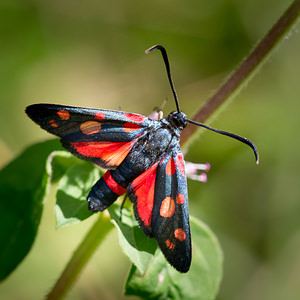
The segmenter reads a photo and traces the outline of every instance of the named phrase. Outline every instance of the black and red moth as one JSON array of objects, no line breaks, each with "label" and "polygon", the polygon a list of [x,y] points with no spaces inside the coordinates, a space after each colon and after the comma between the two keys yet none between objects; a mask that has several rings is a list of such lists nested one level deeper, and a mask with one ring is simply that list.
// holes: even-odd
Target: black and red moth
[{"label": "black and red moth", "polygon": [[218,130],[203,124],[187,119],[186,115],[180,111],[177,97],[172,80],[166,50],[160,44],[147,49],[146,53],[157,49],[161,51],[167,71],[168,77],[175,100],[177,111],[172,112],[165,118],[158,120],[154,120],[142,115],[118,111],[77,107],[49,104],[35,104],[27,107],[26,112],[30,118],[44,129],[53,134],[60,137],[62,145],[77,157],[90,161],[104,168],[110,169],[95,184],[87,197],[89,210],[94,211],[103,211],[113,203],[120,195],[127,194],[132,202],[136,218],[141,228],[147,236],[154,237],[169,263],[180,272],[188,272],[191,262],[191,238],[189,220],[187,186],[184,160],[181,152],[179,143],[181,131],[186,127],[188,122],[237,139],[250,146],[253,150],[258,161],[257,151],[253,143],[247,139],[225,131]]}]

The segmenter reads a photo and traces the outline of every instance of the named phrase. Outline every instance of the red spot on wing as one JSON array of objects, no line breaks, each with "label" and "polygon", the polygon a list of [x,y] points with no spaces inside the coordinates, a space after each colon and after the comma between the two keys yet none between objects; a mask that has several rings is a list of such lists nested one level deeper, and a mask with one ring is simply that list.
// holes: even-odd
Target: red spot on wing
[{"label": "red spot on wing", "polygon": [[131,121],[137,122],[140,123],[144,122],[146,118],[145,116],[135,114],[129,113],[124,113],[124,116]]},{"label": "red spot on wing", "polygon": [[160,215],[165,218],[171,217],[174,214],[175,210],[175,203],[172,197],[167,197],[162,201],[160,209]]},{"label": "red spot on wing", "polygon": [[160,165],[161,165],[165,162],[166,158],[167,157],[162,157],[164,158],[160,161]]},{"label": "red spot on wing", "polygon": [[105,120],[105,114],[101,112],[97,112],[95,115],[95,119],[99,120],[102,121],[100,120]]},{"label": "red spot on wing", "polygon": [[124,124],[123,127],[124,132],[129,132],[137,130],[141,128],[139,125],[132,123],[128,122]]},{"label": "red spot on wing", "polygon": [[156,176],[156,171],[158,163],[154,165],[139,176],[132,182],[131,187],[133,190],[134,194],[137,198],[136,202],[137,212],[141,220],[147,228],[151,225],[151,221],[154,199],[155,182]]},{"label": "red spot on wing", "polygon": [[80,125],[80,130],[81,130],[83,134],[88,135],[94,134],[99,132],[101,128],[101,124],[99,122],[95,121],[87,121],[81,124]]},{"label": "red spot on wing", "polygon": [[110,171],[108,170],[103,176],[103,178],[109,188],[115,193],[119,195],[123,195],[126,191],[126,188],[125,188],[121,186],[115,181],[111,175]]},{"label": "red spot on wing", "polygon": [[182,242],[183,241],[186,239],[186,234],[183,229],[179,228],[174,231],[175,238],[176,238],[180,241]]},{"label": "red spot on wing", "polygon": [[171,250],[175,248],[175,244],[173,244],[168,238],[168,241],[167,239],[165,243],[167,247],[168,248]]},{"label": "red spot on wing", "polygon": [[105,162],[109,166],[117,166],[121,164],[121,163],[128,154],[132,147],[136,141],[126,142],[99,142],[94,141],[90,142],[72,142],[71,145],[78,153],[86,157],[99,158]]},{"label": "red spot on wing", "polygon": [[183,177],[184,175],[185,177],[185,168],[184,161],[182,153],[181,153],[177,155],[175,159],[176,165]]},{"label": "red spot on wing", "polygon": [[142,135],[142,132],[139,133],[135,135],[135,139]]},{"label": "red spot on wing", "polygon": [[167,175],[171,175],[175,173],[176,170],[175,165],[173,158],[172,156],[168,161],[166,167],[166,173]]},{"label": "red spot on wing", "polygon": [[61,120],[68,120],[70,117],[70,113],[68,111],[64,110],[59,110],[57,113],[57,114]]},{"label": "red spot on wing", "polygon": [[177,205],[178,204],[183,204],[185,202],[185,198],[184,194],[178,194],[176,198]]},{"label": "red spot on wing", "polygon": [[50,126],[54,127],[55,128],[59,127],[58,126],[58,124],[54,121],[56,120],[50,120],[49,122]]}]

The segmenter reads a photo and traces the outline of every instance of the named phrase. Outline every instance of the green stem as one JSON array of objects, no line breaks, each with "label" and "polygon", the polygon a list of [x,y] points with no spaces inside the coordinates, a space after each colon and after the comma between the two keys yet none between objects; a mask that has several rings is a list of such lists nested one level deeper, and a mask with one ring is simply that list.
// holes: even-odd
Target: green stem
[{"label": "green stem", "polygon": [[113,227],[112,223],[110,221],[110,217],[108,213],[100,213],[98,218],[92,227],[74,253],[71,259],[50,293],[47,295],[46,299],[50,300],[57,299],[62,299],[70,289],[87,262],[90,258],[99,245]]},{"label": "green stem", "polygon": [[[232,99],[240,90],[245,84],[247,84],[254,74],[263,64],[279,43],[279,42],[284,40],[288,31],[290,30],[291,26],[295,24],[299,17],[300,11],[300,1],[296,0],[291,5],[280,18],[265,36],[244,60],[240,65],[211,97],[207,101],[197,113],[193,116],[193,120],[202,123],[208,119],[224,102]],[[192,136],[196,132],[199,127],[195,126],[189,126],[181,133],[181,144],[186,143]]]}]

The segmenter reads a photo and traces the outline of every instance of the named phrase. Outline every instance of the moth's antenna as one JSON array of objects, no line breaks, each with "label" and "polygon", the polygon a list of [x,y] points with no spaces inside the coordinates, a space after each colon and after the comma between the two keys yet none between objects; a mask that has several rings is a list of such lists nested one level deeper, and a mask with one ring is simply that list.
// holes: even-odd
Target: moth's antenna
[{"label": "moth's antenna", "polygon": [[259,162],[259,157],[257,149],[253,142],[248,139],[232,133],[214,128],[209,126],[202,123],[200,123],[190,120],[186,120],[190,123],[195,125],[200,126],[205,128],[223,135],[228,136],[242,142],[243,143],[251,147],[254,153],[257,165]]},{"label": "moth's antenna", "polygon": [[170,66],[166,50],[163,46],[159,45],[155,45],[145,51],[146,55],[147,54],[152,51],[156,50],[160,50],[163,57],[163,58],[165,65],[169,82],[171,87],[172,92],[175,100],[177,111],[180,112],[179,104],[176,91],[173,83],[172,76],[171,78]]},{"label": "moth's antenna", "polygon": [[[228,136],[235,139],[240,141],[245,144],[251,147],[254,153],[257,165],[259,162],[259,157],[257,149],[253,142],[249,140],[248,139],[232,133],[214,128],[207,125],[190,120],[186,120],[190,123],[195,125],[200,126],[205,128],[223,135]],[[176,91],[173,82],[171,75],[169,62],[166,50],[163,46],[159,45],[155,45],[145,51],[147,54],[152,51],[156,50],[160,50],[164,61],[169,81],[173,94],[178,112],[180,112],[179,104]]]}]

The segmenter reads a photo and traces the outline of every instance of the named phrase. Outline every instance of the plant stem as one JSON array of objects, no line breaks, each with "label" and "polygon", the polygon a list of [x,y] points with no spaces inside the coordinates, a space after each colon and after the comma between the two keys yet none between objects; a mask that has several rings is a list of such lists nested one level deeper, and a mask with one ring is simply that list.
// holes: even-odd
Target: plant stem
[{"label": "plant stem", "polygon": [[[203,123],[205,121],[227,100],[231,100],[236,95],[243,85],[247,83],[255,73],[263,64],[271,53],[279,43],[279,42],[283,40],[291,26],[295,24],[299,17],[300,11],[300,1],[296,0],[291,5],[280,18],[265,36],[244,60],[240,65],[211,97],[207,101],[197,113],[193,116],[192,120]],[[189,138],[196,132],[199,127],[195,126],[189,126],[181,133],[181,144],[185,144]]]},{"label": "plant stem", "polygon": [[63,298],[70,289],[77,278],[79,274],[98,246],[101,243],[108,233],[113,227],[112,223],[110,221],[110,217],[108,213],[100,213],[98,218],[92,227],[74,253],[71,259],[50,293],[47,295],[46,299],[51,300],[63,299]]}]

